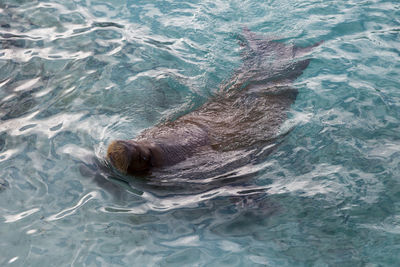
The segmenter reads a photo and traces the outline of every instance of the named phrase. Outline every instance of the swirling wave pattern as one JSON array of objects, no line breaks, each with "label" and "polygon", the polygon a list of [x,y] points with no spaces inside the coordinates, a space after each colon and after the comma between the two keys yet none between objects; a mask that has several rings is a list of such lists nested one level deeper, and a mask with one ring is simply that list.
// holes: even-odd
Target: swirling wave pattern
[{"label": "swirling wave pattern", "polygon": [[[395,1],[301,1],[295,0],[273,1],[191,1],[29,0],[1,0],[0,5],[0,223],[0,266],[345,266],[396,266],[400,264],[400,185],[399,181],[400,55],[400,4]],[[161,121],[173,119],[194,109],[206,101],[241,65],[237,36],[245,26],[258,33],[278,38],[285,42],[306,46],[322,40],[324,45],[313,51],[311,64],[294,85],[300,92],[282,131],[291,130],[271,155],[269,147],[259,148],[255,161],[235,165],[248,156],[242,151],[233,152],[221,165],[231,166],[227,172],[189,169],[163,174],[164,181],[128,179],[111,172],[103,161],[106,146],[111,139],[128,139]],[[185,181],[187,173],[199,178]]]}]

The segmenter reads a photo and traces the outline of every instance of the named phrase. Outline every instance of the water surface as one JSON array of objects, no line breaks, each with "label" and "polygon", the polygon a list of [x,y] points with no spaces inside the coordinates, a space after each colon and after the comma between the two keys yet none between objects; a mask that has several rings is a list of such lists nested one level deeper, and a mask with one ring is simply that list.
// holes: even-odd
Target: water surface
[{"label": "water surface", "polygon": [[[400,109],[400,4],[396,1],[211,1],[44,1],[0,0],[0,265],[6,266],[300,266],[398,266],[400,262],[400,131],[399,127]],[[259,34],[278,38],[283,42],[307,46],[323,39],[323,44],[311,53],[312,63],[293,85],[300,92],[281,131],[287,133],[273,153],[262,147],[255,161],[237,166],[228,172],[204,175],[198,170],[197,182],[184,180],[181,172],[168,172],[169,184],[121,177],[102,166],[107,144],[114,139],[130,139],[149,127],[191,111],[212,97],[218,89],[242,65],[237,37],[244,25]],[[243,152],[231,154],[232,161],[247,157]]]}]

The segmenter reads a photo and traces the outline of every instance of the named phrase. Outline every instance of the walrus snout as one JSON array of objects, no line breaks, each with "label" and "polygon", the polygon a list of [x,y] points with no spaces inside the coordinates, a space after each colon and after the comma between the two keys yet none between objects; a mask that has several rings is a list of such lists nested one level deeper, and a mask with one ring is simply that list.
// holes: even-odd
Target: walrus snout
[{"label": "walrus snout", "polygon": [[112,142],[108,147],[107,152],[107,158],[110,160],[111,164],[121,172],[125,174],[132,174],[149,170],[151,166],[151,155],[150,151],[146,146],[131,140],[127,141],[123,140],[117,140]]},{"label": "walrus snout", "polygon": [[107,157],[113,166],[117,168],[120,171],[126,175],[127,171],[131,157],[132,152],[130,150],[125,141],[117,140],[111,143],[108,147],[107,152]]}]

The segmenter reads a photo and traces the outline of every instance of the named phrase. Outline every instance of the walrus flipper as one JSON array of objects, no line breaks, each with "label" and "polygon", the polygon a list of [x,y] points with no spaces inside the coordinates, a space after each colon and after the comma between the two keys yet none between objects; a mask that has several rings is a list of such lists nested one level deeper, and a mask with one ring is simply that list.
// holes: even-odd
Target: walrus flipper
[{"label": "walrus flipper", "polygon": [[320,41],[310,46],[303,47],[295,46],[295,57],[301,57],[306,55],[312,51],[315,47],[317,47],[323,43],[325,41]]},{"label": "walrus flipper", "polygon": [[[296,45],[290,44],[285,44],[279,41],[281,38],[274,36],[266,37],[256,34],[252,32],[246,27],[242,30],[242,35],[238,35],[239,43],[242,49],[243,60],[247,59],[249,55],[257,56],[276,55],[280,55],[284,58],[296,58],[304,56],[323,43],[323,41],[320,41],[310,46],[302,47]],[[278,58],[277,60],[281,60],[282,58]]]},{"label": "walrus flipper", "polygon": [[241,75],[247,83],[252,83],[263,84],[267,86],[279,84],[287,84],[292,82],[302,74],[309,64],[311,60],[303,58],[315,47],[322,43],[320,42],[308,47],[299,47],[292,44],[288,44],[278,41],[278,38],[274,38],[270,37],[264,38],[252,32],[248,29],[244,28],[239,40],[242,50],[243,67]]},{"label": "walrus flipper", "polygon": [[244,28],[241,35],[239,37],[239,44],[242,49],[241,55],[244,62],[245,62],[253,57],[265,56],[268,54],[274,54],[277,49],[278,51],[279,46],[284,47],[284,44],[274,41],[277,39],[260,36],[252,32],[248,28]]}]

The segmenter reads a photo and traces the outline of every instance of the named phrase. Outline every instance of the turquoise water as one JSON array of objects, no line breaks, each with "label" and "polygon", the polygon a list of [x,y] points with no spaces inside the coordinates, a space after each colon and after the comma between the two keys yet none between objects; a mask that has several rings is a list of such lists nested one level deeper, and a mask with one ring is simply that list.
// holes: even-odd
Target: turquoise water
[{"label": "turquoise water", "polygon": [[[400,3],[396,1],[300,1],[296,0],[272,1],[106,1],[94,0],[70,1],[0,0],[0,266],[400,266]],[[293,84],[300,92],[282,129],[291,129],[274,152],[268,155],[261,153],[256,160],[230,171],[187,181],[178,172],[169,174],[170,182],[154,182],[117,176],[103,165],[106,147],[112,139],[131,139],[144,129],[193,110],[210,98],[241,64],[237,36],[245,26],[260,34],[304,46],[323,40],[323,44],[312,52],[310,65]],[[232,153],[232,160],[244,156]]]}]

